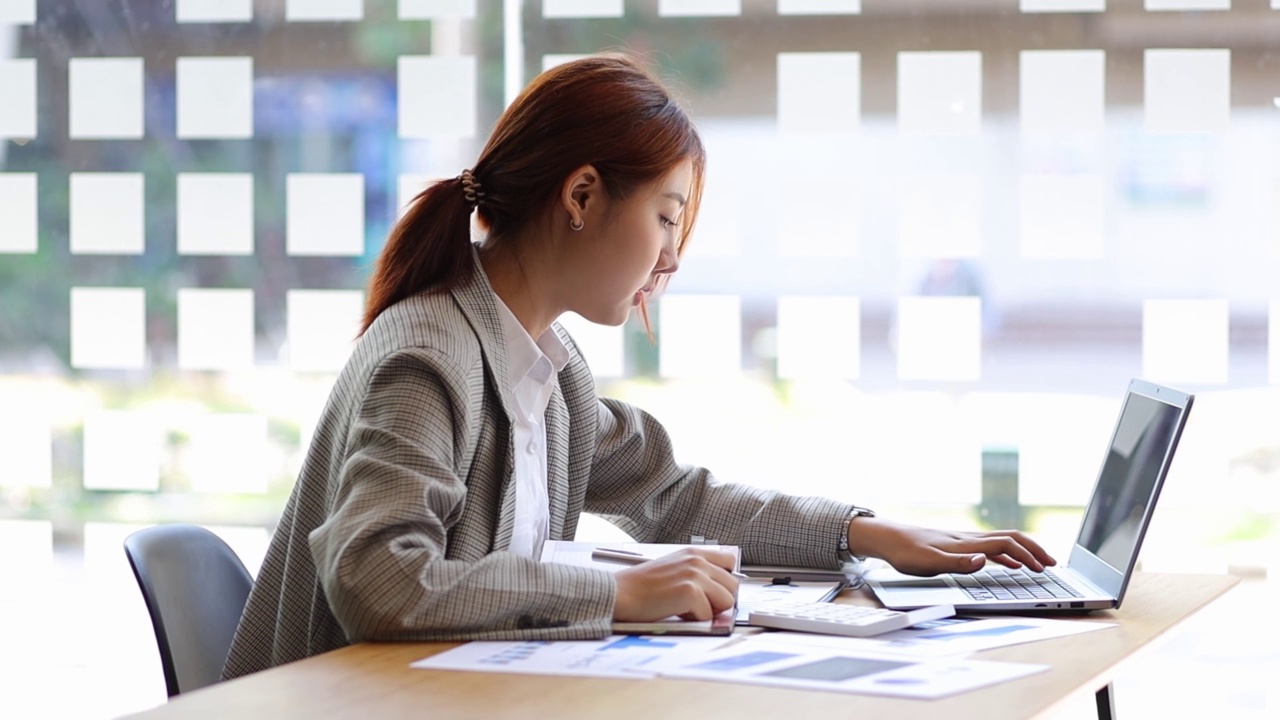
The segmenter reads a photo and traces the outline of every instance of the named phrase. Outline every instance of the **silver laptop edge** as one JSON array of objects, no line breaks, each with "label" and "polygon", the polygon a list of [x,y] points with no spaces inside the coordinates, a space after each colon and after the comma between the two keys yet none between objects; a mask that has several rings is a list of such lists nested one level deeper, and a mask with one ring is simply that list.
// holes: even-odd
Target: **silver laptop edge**
[{"label": "silver laptop edge", "polygon": [[[886,607],[900,609],[951,603],[959,611],[996,612],[1026,610],[1041,612],[1075,612],[1119,607],[1134,569],[1139,552],[1194,399],[1193,395],[1135,378],[1130,382],[1067,563],[1052,570],[1081,593],[1083,597],[1041,599],[975,600],[962,590],[951,575],[922,578],[900,575],[891,570],[870,572],[866,583]],[[1122,437],[1120,433],[1133,431],[1125,419],[1144,410],[1140,407],[1130,407],[1134,398],[1145,398],[1147,402],[1137,403],[1156,409],[1146,422],[1160,421],[1171,427],[1139,519],[1127,538],[1118,532],[1125,529],[1113,519],[1099,519],[1104,511],[1103,484],[1107,479],[1108,462],[1119,444],[1132,441],[1131,451],[1137,453],[1144,436]],[[1130,476],[1126,482],[1106,488],[1137,490],[1143,478]],[[1111,522],[1111,536],[1092,540],[1085,534],[1108,529],[1101,524]],[[1104,542],[1131,540],[1125,548],[1105,547]],[[1159,406],[1166,406],[1176,411],[1173,415]],[[1144,464],[1155,465],[1153,455]],[[1120,521],[1133,525],[1131,517]]]}]

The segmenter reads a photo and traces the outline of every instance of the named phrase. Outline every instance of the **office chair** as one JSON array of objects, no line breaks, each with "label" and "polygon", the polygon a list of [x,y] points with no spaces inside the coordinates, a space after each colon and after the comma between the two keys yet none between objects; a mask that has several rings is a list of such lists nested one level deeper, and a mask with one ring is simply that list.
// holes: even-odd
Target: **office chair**
[{"label": "office chair", "polygon": [[125,538],[124,547],[150,615],[160,654],[169,698],[218,682],[236,629],[253,582],[252,578],[234,551],[220,538],[205,528],[187,524],[168,524],[143,529]]}]

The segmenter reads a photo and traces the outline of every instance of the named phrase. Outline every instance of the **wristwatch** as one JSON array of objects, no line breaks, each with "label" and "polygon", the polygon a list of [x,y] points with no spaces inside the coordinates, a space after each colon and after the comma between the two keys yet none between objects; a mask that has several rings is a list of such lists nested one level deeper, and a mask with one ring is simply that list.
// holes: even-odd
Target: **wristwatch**
[{"label": "wristwatch", "polygon": [[865,557],[855,556],[851,554],[848,541],[849,527],[850,523],[857,517],[876,517],[875,511],[869,509],[857,506],[853,506],[848,517],[843,524],[843,531],[838,541],[837,550],[837,554],[839,561],[843,564],[856,563],[865,560]]}]

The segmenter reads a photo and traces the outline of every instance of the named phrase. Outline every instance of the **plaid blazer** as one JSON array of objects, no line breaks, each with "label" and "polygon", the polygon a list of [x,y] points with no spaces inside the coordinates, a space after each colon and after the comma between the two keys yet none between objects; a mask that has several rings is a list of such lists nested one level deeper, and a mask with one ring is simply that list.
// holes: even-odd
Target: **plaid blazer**
[{"label": "plaid blazer", "polygon": [[[361,641],[400,641],[601,638],[609,633],[616,588],[612,573],[590,568],[542,563],[507,552],[513,528],[514,503],[512,417],[503,334],[493,291],[478,263],[470,281],[450,292],[414,295],[383,312],[364,334],[332,389],[304,463],[247,602],[224,668],[224,678],[236,677]],[[655,419],[630,405],[596,396],[592,374],[569,335],[558,325],[554,326],[571,353],[546,412],[550,539],[572,539],[583,510],[604,516],[640,541],[680,543],[698,535],[741,546],[746,563],[837,567],[836,543],[851,506],[824,499],[796,497],[717,481],[704,469],[676,464],[668,434]]]}]

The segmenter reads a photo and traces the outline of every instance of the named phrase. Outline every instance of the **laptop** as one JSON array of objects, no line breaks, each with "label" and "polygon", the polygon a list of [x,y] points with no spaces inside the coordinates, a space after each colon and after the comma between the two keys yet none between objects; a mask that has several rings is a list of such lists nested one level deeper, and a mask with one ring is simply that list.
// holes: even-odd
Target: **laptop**
[{"label": "laptop", "polygon": [[901,574],[889,568],[871,570],[866,577],[867,584],[884,606],[899,610],[934,605],[954,605],[957,611],[980,612],[1026,611],[1045,612],[1078,612],[1119,607],[1138,558],[1139,551],[1194,399],[1192,395],[1135,378],[1130,382],[1103,463],[1068,562],[1063,566],[1047,568],[1044,574],[1009,569],[992,562],[973,575],[956,573],[924,578]]}]

